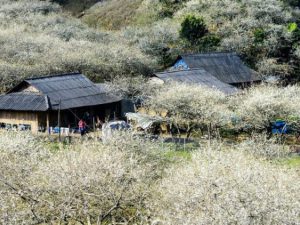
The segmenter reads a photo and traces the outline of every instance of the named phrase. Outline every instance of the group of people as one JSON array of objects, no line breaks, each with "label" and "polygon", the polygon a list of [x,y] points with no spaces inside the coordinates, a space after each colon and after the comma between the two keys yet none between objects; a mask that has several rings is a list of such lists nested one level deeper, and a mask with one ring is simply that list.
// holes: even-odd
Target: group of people
[{"label": "group of people", "polygon": [[[79,120],[78,125],[79,130],[81,135],[82,136],[86,134],[88,129],[87,130],[88,126],[87,121],[90,121],[90,115],[87,113],[85,113],[82,119]],[[103,124],[103,123],[97,115],[96,120],[95,127],[97,128],[101,128]]]}]

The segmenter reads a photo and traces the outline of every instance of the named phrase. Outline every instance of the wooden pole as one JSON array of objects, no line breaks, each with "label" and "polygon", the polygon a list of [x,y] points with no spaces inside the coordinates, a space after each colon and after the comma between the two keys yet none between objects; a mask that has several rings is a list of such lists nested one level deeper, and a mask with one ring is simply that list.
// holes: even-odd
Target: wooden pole
[{"label": "wooden pole", "polygon": [[95,139],[97,139],[96,129],[95,122],[95,118],[93,115],[93,130]]},{"label": "wooden pole", "polygon": [[[39,126],[38,115],[36,112],[35,116],[36,130],[36,135],[40,134],[39,133]],[[12,126],[12,128],[13,128],[13,127]]]},{"label": "wooden pole", "polygon": [[95,121],[95,117],[93,117],[93,132],[97,131],[96,130]]},{"label": "wooden pole", "polygon": [[61,100],[59,100],[59,104],[58,115],[58,126],[59,130],[58,128],[59,134],[59,142],[61,142],[61,114],[60,116],[61,112]]},{"label": "wooden pole", "polygon": [[49,112],[47,112],[46,119],[46,127],[48,135],[50,135],[50,129],[49,116]]}]

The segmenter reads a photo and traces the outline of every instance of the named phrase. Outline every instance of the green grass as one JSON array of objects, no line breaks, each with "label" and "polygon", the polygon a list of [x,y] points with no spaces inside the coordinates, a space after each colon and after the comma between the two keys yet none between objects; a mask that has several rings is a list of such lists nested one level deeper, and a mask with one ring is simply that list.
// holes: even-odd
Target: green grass
[{"label": "green grass", "polygon": [[162,149],[164,149],[165,150],[163,154],[166,158],[174,162],[175,159],[175,161],[179,160],[180,161],[181,159],[186,160],[191,160],[192,154],[193,151],[198,150],[196,149],[200,146],[196,143],[188,143],[184,145],[185,144],[168,143],[164,143],[162,147]]},{"label": "green grass", "polygon": [[187,160],[191,160],[191,151],[185,151],[181,150],[177,151],[174,151],[170,150],[172,151],[168,151],[165,153],[165,157],[170,160],[182,159]]},{"label": "green grass", "polygon": [[279,165],[286,166],[290,168],[300,168],[300,156],[290,156],[292,157],[285,158],[278,161]]},{"label": "green grass", "polygon": [[300,156],[295,156],[290,158],[289,158],[285,160],[284,159],[284,164],[289,166],[290,167],[300,167]]}]

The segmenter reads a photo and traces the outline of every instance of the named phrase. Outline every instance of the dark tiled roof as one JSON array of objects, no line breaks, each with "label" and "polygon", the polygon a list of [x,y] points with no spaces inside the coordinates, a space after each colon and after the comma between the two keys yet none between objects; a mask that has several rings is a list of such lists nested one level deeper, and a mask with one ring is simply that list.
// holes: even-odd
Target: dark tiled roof
[{"label": "dark tiled roof", "polygon": [[0,110],[25,111],[46,111],[50,108],[49,107],[48,99],[46,95],[42,95],[27,93],[18,92],[16,93],[12,93],[4,95],[0,95]]},{"label": "dark tiled roof", "polygon": [[37,89],[41,94],[48,96],[49,100],[50,108],[54,110],[61,109],[67,109],[92,106],[112,103],[121,101],[121,98],[109,93],[103,86],[97,85],[95,84],[86,77],[79,73],[74,74],[66,74],[51,76],[32,78],[25,80],[10,91],[9,93],[16,93],[25,85],[31,85]]},{"label": "dark tiled roof", "polygon": [[120,101],[121,99],[109,93],[104,89],[90,81],[88,78],[81,74],[67,74],[63,75],[38,78],[24,80],[33,86],[41,92],[49,97],[53,109],[59,109],[59,102],[61,109],[76,108],[81,107],[98,105],[116,102]]},{"label": "dark tiled roof", "polygon": [[197,54],[183,55],[179,57],[183,59],[188,66],[192,69],[198,68],[202,68],[204,69],[221,81],[226,82],[224,83],[234,84],[247,82],[260,81],[257,73],[245,65],[240,58],[236,53],[209,53],[205,54]]},{"label": "dark tiled roof", "polygon": [[203,69],[192,69],[190,70],[174,71],[159,73],[155,74],[155,76],[167,82],[168,81],[172,81],[185,83],[192,84],[197,84],[205,86],[212,88],[218,89],[218,90],[227,94],[233,94],[238,92],[239,90],[236,88],[219,80]]},{"label": "dark tiled roof", "polygon": [[[100,94],[82,96],[78,96],[74,98],[64,99],[61,100],[60,108],[63,110],[63,109],[67,109],[83,107],[94,106],[106,104],[108,104],[121,101],[122,99],[113,95],[106,93],[98,93]],[[57,100],[56,103],[52,104],[52,108],[54,109],[58,109],[59,107],[59,100]]]}]

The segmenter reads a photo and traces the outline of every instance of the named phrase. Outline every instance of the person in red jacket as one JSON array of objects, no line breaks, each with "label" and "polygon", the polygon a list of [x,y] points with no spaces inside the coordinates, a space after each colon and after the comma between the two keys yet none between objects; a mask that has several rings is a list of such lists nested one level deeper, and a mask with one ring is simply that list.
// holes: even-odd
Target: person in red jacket
[{"label": "person in red jacket", "polygon": [[82,137],[85,133],[86,131],[86,122],[82,119],[81,118],[78,124],[79,130],[81,134]]}]

